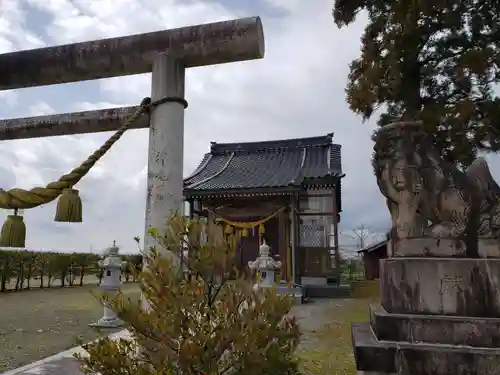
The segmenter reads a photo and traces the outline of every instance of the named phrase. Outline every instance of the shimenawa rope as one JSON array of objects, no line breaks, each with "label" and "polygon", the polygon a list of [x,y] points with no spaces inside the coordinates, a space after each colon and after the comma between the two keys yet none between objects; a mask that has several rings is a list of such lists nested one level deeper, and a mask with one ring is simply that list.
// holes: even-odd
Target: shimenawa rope
[{"label": "shimenawa rope", "polygon": [[14,188],[7,191],[0,188],[0,208],[5,209],[27,209],[36,207],[50,202],[54,200],[62,193],[64,189],[70,189],[82,179],[102,156],[119,140],[124,133],[142,114],[147,112],[154,107],[167,101],[179,101],[186,107],[185,99],[173,98],[166,98],[153,102],[148,98],[144,98],[136,112],[97,150],[91,155],[79,166],[68,173],[60,177],[57,181],[51,182],[44,187],[36,187],[30,190]]},{"label": "shimenawa rope", "polygon": [[138,109],[102,146],[86,159],[80,166],[43,187],[36,187],[30,190],[14,188],[7,191],[0,188],[0,209],[14,209],[14,215],[8,215],[0,234],[0,246],[9,247],[25,247],[26,228],[22,216],[17,216],[17,210],[22,209],[30,209],[50,202],[61,196],[57,206],[55,221],[82,222],[82,203],[77,191],[73,188],[90,170],[96,163],[121,137],[140,116],[145,113],[149,114],[151,109],[166,102],[176,102],[182,104],[186,109],[188,104],[184,98],[174,97],[168,97],[152,102],[150,97],[146,97],[142,101]]}]

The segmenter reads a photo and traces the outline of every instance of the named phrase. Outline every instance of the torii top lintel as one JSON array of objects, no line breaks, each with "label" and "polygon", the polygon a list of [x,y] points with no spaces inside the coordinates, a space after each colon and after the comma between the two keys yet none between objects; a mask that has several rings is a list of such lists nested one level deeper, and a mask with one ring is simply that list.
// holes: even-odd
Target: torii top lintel
[{"label": "torii top lintel", "polygon": [[262,24],[259,16],[185,27],[122,37],[106,39],[0,54],[0,90],[4,90],[89,80],[151,72],[153,59],[157,53],[167,52],[183,60],[186,67],[202,66],[264,58],[264,37]]}]

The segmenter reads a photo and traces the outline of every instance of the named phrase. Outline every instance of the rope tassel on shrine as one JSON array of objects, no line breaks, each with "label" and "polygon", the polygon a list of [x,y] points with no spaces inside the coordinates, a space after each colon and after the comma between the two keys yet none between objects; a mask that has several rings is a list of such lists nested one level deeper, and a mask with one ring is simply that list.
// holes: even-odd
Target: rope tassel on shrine
[{"label": "rope tassel on shrine", "polygon": [[249,230],[253,230],[257,228],[259,236],[262,240],[262,237],[265,233],[265,223],[272,219],[282,212],[286,209],[286,207],[282,207],[270,215],[262,219],[257,221],[251,222],[232,221],[221,216],[213,210],[207,210],[217,217],[216,219],[217,221],[225,223],[224,231],[226,235],[230,235],[236,232],[239,237],[248,237],[249,233]]},{"label": "rope tassel on shrine", "polygon": [[56,181],[50,183],[43,187],[36,187],[30,190],[14,188],[7,191],[0,189],[0,208],[14,210],[14,214],[8,216],[2,227],[0,234],[0,247],[25,247],[26,233],[26,227],[23,217],[18,214],[18,209],[30,209],[50,202],[60,197],[56,208],[55,221],[62,222],[82,222],[82,201],[78,190],[73,188],[90,170],[121,137],[142,114],[147,113],[152,107],[170,100],[179,100],[175,98],[167,98],[151,103],[151,98],[145,98],[135,113],[97,150],[84,161],[81,165],[70,172],[62,176]]}]

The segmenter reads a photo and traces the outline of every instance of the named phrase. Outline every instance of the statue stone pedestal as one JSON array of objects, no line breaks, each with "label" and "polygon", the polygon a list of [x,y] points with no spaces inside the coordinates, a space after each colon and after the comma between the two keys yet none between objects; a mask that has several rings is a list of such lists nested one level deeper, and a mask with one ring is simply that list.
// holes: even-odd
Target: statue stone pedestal
[{"label": "statue stone pedestal", "polygon": [[381,261],[381,306],[370,306],[371,323],[357,323],[352,326],[353,345],[357,367],[360,374],[449,375],[487,375],[500,374],[500,259],[442,258],[391,258]]},{"label": "statue stone pedestal", "polygon": [[477,158],[465,171],[444,160],[440,149],[435,147],[434,137],[429,134],[422,122],[402,121],[382,127],[375,135],[373,167],[381,193],[385,196],[392,220],[391,238],[393,246],[391,258],[381,261],[381,306],[371,306],[371,323],[352,325],[354,351],[359,374],[444,375],[500,375],[500,187],[493,178],[485,158]]}]

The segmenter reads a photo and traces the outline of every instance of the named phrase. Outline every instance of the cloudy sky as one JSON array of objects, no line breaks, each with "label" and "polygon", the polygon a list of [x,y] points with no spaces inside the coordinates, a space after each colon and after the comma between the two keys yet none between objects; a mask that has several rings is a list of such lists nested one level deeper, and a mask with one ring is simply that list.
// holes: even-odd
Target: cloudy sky
[{"label": "cloudy sky", "polygon": [[[362,224],[376,233],[386,231],[389,225],[389,217],[382,198],[376,186],[370,165],[371,147],[370,135],[374,122],[366,123],[350,112],[345,102],[344,90],[349,63],[359,53],[359,40],[364,24],[362,19],[347,29],[338,30],[331,19],[331,0],[0,0],[0,53],[6,52],[152,31],[256,15],[262,16],[266,42],[266,57],[262,60],[192,69],[188,71],[186,97],[190,104],[185,117],[184,174],[190,174],[208,149],[210,141],[224,142],[251,141],[316,136],[334,132],[336,142],[342,145],[343,166],[346,176],[343,182],[343,211],[341,229],[345,232]],[[24,212],[28,233],[26,247],[81,251],[105,248],[114,240],[125,249],[134,249],[133,236],[143,235],[146,192],[147,130],[134,130],[127,133],[78,186],[84,201],[84,222],[80,224],[62,224],[53,222],[55,203]],[[78,83],[0,92],[0,117],[9,118],[131,105],[137,105],[143,97],[150,95],[150,74]],[[111,133],[1,142],[0,147],[0,188],[30,188],[37,185],[44,185],[74,167],[109,137]]]}]

